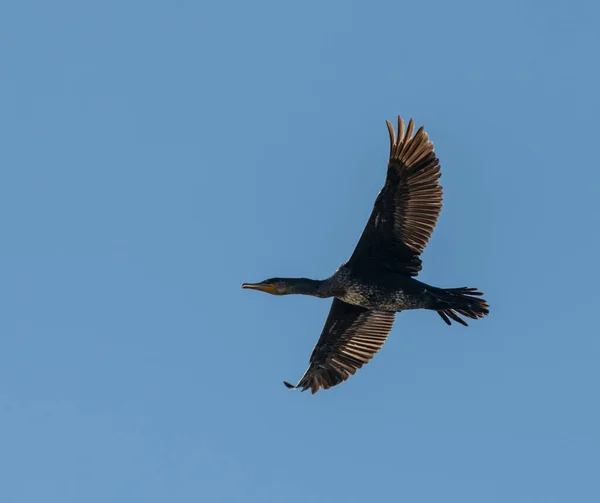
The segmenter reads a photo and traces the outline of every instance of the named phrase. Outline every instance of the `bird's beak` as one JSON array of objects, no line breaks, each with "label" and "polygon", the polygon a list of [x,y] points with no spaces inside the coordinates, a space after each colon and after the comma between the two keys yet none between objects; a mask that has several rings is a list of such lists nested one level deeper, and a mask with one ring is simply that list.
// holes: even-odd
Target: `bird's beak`
[{"label": "bird's beak", "polygon": [[276,290],[276,288],[274,284],[270,283],[259,283],[255,284],[245,283],[242,286],[242,288],[247,289],[251,289],[260,291],[265,292],[271,294],[275,294]]}]

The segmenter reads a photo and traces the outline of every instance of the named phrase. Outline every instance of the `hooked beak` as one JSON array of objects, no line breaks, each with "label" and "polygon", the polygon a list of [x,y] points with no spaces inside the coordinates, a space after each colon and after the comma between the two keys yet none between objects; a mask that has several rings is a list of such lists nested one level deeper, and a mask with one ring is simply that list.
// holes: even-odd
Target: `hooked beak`
[{"label": "hooked beak", "polygon": [[256,290],[271,294],[275,294],[276,290],[276,288],[274,284],[270,283],[259,283],[255,284],[245,283],[242,286],[242,288]]}]

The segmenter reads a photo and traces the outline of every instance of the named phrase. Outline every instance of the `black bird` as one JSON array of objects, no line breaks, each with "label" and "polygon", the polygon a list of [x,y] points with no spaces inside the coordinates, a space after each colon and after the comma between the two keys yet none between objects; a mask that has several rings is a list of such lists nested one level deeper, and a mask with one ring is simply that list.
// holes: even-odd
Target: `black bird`
[{"label": "black bird", "polygon": [[405,133],[403,120],[398,116],[398,139],[392,125],[386,120],[390,138],[390,153],[385,184],[376,199],[372,213],[353,254],[332,276],[324,280],[315,280],[303,278],[272,278],[256,284],[243,283],[242,287],[266,292],[274,295],[299,294],[334,298],[324,329],[311,355],[309,367],[295,387],[284,381],[286,387],[308,389],[315,393],[321,388],[327,389],[344,381],[370,360],[383,344],[392,328],[396,312],[411,309],[434,309],[449,326],[453,320],[463,325],[468,325],[460,316],[475,319],[488,315],[488,305],[476,288],[458,288],[446,289],[431,286],[415,279],[422,267],[420,256],[428,242],[435,226],[442,206],[442,187],[438,182],[441,175],[439,160],[422,126],[413,137],[414,123],[411,118]]}]

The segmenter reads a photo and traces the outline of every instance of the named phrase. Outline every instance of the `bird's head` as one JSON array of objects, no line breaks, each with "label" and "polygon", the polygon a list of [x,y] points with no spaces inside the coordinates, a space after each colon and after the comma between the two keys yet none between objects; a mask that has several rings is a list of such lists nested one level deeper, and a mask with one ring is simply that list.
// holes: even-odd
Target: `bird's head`
[{"label": "bird's head", "polygon": [[258,283],[244,283],[241,288],[247,289],[251,289],[260,291],[274,295],[284,295],[288,293],[293,293],[289,291],[289,283],[287,279],[281,278],[270,278]]}]

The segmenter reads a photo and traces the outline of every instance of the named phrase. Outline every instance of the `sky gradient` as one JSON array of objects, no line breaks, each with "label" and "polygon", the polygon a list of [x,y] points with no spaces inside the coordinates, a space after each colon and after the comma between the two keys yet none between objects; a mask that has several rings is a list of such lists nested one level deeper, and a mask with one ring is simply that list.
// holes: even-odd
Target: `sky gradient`
[{"label": "sky gradient", "polygon": [[[69,2],[7,1],[0,6],[0,380],[0,500],[4,503],[209,502],[404,501],[413,503],[600,502],[600,422],[599,237],[598,185],[600,6],[592,1],[420,2],[240,2]],[[240,289],[241,284],[276,276],[326,277],[351,255],[385,178],[388,144],[385,122],[400,114],[425,126],[441,160],[445,206],[424,256],[421,280],[442,287],[474,286],[484,291],[492,312],[486,319],[449,327],[433,312],[401,312],[383,351],[346,383],[315,395],[288,391],[281,382],[300,378],[329,311],[330,301],[300,296],[275,297]]]}]

